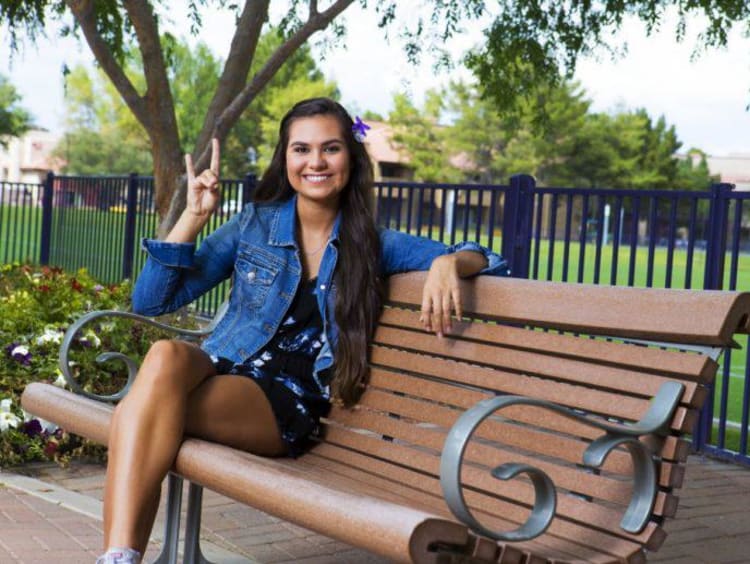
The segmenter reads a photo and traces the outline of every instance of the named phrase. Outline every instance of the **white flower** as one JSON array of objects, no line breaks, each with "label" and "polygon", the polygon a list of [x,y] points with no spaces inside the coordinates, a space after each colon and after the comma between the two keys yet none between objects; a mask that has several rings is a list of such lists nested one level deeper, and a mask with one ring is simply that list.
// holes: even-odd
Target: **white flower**
[{"label": "white flower", "polygon": [[20,420],[17,416],[11,413],[7,412],[0,412],[0,431],[7,431],[9,427],[16,428]]},{"label": "white flower", "polygon": [[47,327],[42,334],[36,339],[36,343],[40,345],[49,343],[60,344],[62,340],[64,334],[60,331],[52,328]]},{"label": "white flower", "polygon": [[0,431],[7,431],[9,427],[16,428],[21,419],[11,412],[10,409],[13,402],[9,399],[0,400]]},{"label": "white flower", "polygon": [[84,340],[89,343],[92,347],[97,348],[101,346],[101,341],[97,335],[93,331],[89,330],[84,336]]},{"label": "white flower", "polygon": [[[27,347],[23,345],[19,345],[15,347],[14,347],[11,352],[11,357],[15,357],[16,355],[25,356],[29,354],[29,351]],[[2,400],[5,401],[11,401],[9,400]]]},{"label": "white flower", "polygon": [[53,383],[53,385],[63,388],[65,388],[65,387],[67,383],[65,378],[63,374],[60,370],[61,369],[56,369],[57,378],[56,379]]}]

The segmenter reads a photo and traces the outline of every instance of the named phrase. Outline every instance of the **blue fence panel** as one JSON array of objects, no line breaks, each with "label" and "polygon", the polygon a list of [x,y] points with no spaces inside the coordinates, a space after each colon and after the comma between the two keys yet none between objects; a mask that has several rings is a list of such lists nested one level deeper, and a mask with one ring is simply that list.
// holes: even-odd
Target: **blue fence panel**
[{"label": "blue fence panel", "polygon": [[105,282],[112,283],[122,280],[127,211],[128,177],[75,177],[59,176],[53,180],[52,212],[49,262],[72,271],[85,266],[93,276]]},{"label": "blue fence panel", "polygon": [[376,220],[379,226],[397,230],[441,241],[450,245],[463,240],[475,240],[499,252],[502,245],[501,232],[503,205],[508,186],[488,185],[465,185],[437,183],[379,182],[375,184]]},{"label": "blue fence panel", "polygon": [[[750,407],[750,357],[747,353],[750,342],[749,336],[742,336],[737,340],[741,348],[728,351],[722,359],[720,370],[712,387],[712,399],[702,413],[699,434],[701,441],[700,450],[714,456],[750,465],[748,450],[748,414]],[[748,267],[750,248],[750,192],[733,192],[724,185],[714,191],[717,212],[724,224],[715,230],[714,239],[723,244],[718,259],[707,264],[707,270],[713,270],[712,277],[707,277],[717,289],[748,291],[750,287],[750,275]]]},{"label": "blue fence panel", "polygon": [[701,288],[703,284],[706,248],[706,234],[711,194],[702,192],[659,190],[650,191],[636,190],[560,188],[551,187],[534,189],[534,220],[530,239],[532,240],[530,278],[585,283],[655,287]]},{"label": "blue fence panel", "polygon": [[145,238],[156,238],[158,229],[159,219],[154,207],[154,185],[153,178],[149,177],[139,177],[137,183],[136,197],[135,197],[137,209],[135,227],[133,235],[133,242],[129,245],[133,250],[133,270],[131,276],[134,280],[140,272],[146,260],[146,255],[141,249],[141,240]]},{"label": "blue fence panel", "polygon": [[34,262],[38,260],[41,236],[43,185],[37,184],[6,182],[0,182],[0,259],[3,263],[24,262]]}]

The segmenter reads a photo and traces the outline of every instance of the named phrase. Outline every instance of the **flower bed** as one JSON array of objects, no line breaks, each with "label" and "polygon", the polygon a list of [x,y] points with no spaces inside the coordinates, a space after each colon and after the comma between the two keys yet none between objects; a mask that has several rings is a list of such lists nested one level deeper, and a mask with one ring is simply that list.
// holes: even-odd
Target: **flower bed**
[{"label": "flower bed", "polygon": [[[69,274],[58,268],[14,264],[0,266],[0,467],[38,460],[54,460],[65,465],[74,456],[102,457],[106,454],[102,448],[68,433],[51,423],[33,417],[21,410],[19,398],[26,384],[35,381],[49,381],[61,386],[66,385],[57,364],[59,349],[65,330],[71,323],[86,312],[103,309],[128,309],[132,284],[128,281],[111,285],[101,285],[84,270]],[[82,385],[99,393],[112,391],[121,387],[126,377],[124,366],[115,361],[99,365],[94,359],[103,351],[119,351],[140,360],[151,342],[163,335],[156,329],[117,319],[96,324],[78,337],[71,367]],[[186,324],[186,320],[175,318],[168,322]]]}]

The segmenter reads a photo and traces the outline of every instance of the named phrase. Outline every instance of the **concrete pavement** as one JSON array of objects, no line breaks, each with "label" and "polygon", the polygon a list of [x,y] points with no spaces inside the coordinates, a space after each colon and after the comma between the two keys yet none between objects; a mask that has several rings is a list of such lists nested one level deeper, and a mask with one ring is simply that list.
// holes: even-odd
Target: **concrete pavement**
[{"label": "concrete pavement", "polygon": [[[100,517],[104,474],[102,465],[76,463],[66,470],[53,465],[34,465],[0,473],[0,563],[91,563],[100,551],[102,532]],[[649,558],[650,562],[729,564],[750,563],[750,469],[692,455],[687,466],[686,487],[680,490],[680,503],[676,519],[670,520],[666,526],[669,536],[660,551]],[[251,509],[207,490],[204,494],[202,545],[206,558],[219,564],[300,562],[310,564],[385,563],[383,559]],[[150,560],[157,556],[163,532],[162,509],[146,556]]]}]

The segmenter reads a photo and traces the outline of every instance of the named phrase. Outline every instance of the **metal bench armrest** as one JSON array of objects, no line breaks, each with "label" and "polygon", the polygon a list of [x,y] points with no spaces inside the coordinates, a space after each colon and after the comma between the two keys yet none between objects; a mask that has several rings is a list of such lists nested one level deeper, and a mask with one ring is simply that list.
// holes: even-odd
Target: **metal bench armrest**
[{"label": "metal bench armrest", "polygon": [[115,310],[104,310],[91,312],[82,316],[67,329],[62,342],[59,354],[59,367],[68,386],[76,393],[89,398],[101,401],[112,402],[118,401],[126,395],[136,376],[138,365],[131,357],[119,352],[104,352],[96,357],[96,361],[101,363],[116,359],[125,363],[128,371],[128,377],[125,386],[116,393],[109,395],[95,394],[85,389],[77,383],[70,369],[70,350],[76,336],[82,328],[93,321],[108,317],[117,317],[126,318],[172,332],[185,338],[197,340],[211,333],[214,329],[225,312],[227,307],[226,301],[209,324],[202,328],[193,330],[171,326],[160,322],[152,318],[128,312]]},{"label": "metal bench armrest", "polygon": [[460,476],[464,453],[471,435],[484,420],[500,409],[513,405],[527,405],[545,408],[605,431],[605,435],[593,440],[583,455],[583,465],[596,469],[602,465],[611,451],[618,446],[625,446],[632,458],[634,469],[634,485],[632,498],[620,524],[625,531],[636,534],[644,528],[649,519],[657,491],[656,467],[651,454],[638,437],[642,435],[665,433],[685,388],[677,382],[667,382],[662,385],[642,419],[633,424],[614,424],[548,401],[518,396],[499,396],[481,401],[464,413],[453,426],[447,436],[441,457],[440,480],[445,500],[454,515],[478,534],[500,541],[519,541],[528,540],[540,535],[549,527],[556,508],[556,491],[552,480],[541,470],[525,464],[506,463],[492,470],[492,476],[505,481],[525,472],[531,480],[535,491],[535,502],[528,520],[517,529],[506,533],[489,530],[476,520],[466,505],[461,486]]}]

